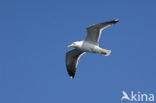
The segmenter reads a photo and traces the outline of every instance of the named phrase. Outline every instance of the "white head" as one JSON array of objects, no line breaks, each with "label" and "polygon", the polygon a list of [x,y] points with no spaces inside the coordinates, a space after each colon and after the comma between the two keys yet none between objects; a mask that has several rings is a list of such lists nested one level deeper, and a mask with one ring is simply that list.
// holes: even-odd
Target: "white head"
[{"label": "white head", "polygon": [[83,42],[84,41],[75,41],[77,42],[73,42],[70,46],[69,44],[68,47],[73,47],[80,48],[82,46]]}]

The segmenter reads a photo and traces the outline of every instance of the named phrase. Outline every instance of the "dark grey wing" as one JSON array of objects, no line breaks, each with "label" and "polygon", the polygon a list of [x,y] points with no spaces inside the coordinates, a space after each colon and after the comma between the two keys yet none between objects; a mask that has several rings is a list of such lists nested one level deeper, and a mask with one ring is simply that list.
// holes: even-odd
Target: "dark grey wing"
[{"label": "dark grey wing", "polygon": [[114,21],[103,22],[105,23],[95,24],[90,26],[86,28],[87,30],[87,35],[84,41],[86,41],[90,43],[98,45],[98,43],[101,33],[102,30],[109,26],[118,22],[120,20],[112,20]]},{"label": "dark grey wing", "polygon": [[84,52],[77,49],[75,49],[68,51],[66,54],[66,66],[68,73],[71,78],[74,78],[76,70],[76,68],[79,58]]}]

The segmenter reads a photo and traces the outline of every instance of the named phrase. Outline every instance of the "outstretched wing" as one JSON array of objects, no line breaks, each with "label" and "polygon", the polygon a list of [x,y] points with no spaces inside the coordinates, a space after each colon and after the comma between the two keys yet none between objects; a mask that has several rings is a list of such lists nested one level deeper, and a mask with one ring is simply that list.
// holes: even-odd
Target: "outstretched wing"
[{"label": "outstretched wing", "polygon": [[101,33],[102,30],[109,26],[118,22],[120,20],[112,20],[114,21],[103,22],[105,23],[95,24],[90,26],[86,28],[87,30],[87,35],[85,39],[85,41],[86,41],[93,44],[98,45],[98,43]]},{"label": "outstretched wing", "polygon": [[67,52],[66,55],[66,66],[68,73],[71,78],[74,78],[76,70],[76,67],[79,59],[82,54],[86,52],[81,51],[77,49],[73,49],[73,50]]}]

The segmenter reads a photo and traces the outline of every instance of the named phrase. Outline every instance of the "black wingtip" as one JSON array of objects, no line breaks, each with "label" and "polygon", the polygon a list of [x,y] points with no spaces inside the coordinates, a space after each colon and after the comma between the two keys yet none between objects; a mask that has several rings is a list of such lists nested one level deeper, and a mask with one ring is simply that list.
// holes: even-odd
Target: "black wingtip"
[{"label": "black wingtip", "polygon": [[74,79],[75,74],[73,75],[69,75],[71,79]]},{"label": "black wingtip", "polygon": [[104,23],[114,24],[120,21],[118,20],[120,19],[117,19],[110,21]]},{"label": "black wingtip", "polygon": [[72,76],[69,77],[72,79],[74,79],[74,77]]},{"label": "black wingtip", "polygon": [[116,19],[112,21],[114,24],[120,21],[118,20],[120,19]]},{"label": "black wingtip", "polygon": [[71,79],[74,79],[75,75],[75,71],[68,70],[68,73]]}]

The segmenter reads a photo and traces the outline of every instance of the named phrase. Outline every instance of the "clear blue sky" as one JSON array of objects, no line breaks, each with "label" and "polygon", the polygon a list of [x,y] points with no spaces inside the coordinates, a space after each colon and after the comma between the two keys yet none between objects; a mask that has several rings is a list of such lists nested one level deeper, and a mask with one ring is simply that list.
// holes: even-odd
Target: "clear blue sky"
[{"label": "clear blue sky", "polygon": [[[122,95],[123,90],[130,92],[131,90],[138,91],[145,93],[156,93],[156,84],[155,80],[156,76],[156,27],[155,29],[156,21],[156,0],[79,0],[75,1],[71,0],[7,0],[1,0],[0,3],[0,103],[119,103]],[[108,57],[98,54],[90,54],[90,53],[83,55],[79,62],[76,74],[75,79],[70,79],[66,71],[65,62],[65,53],[70,49],[65,46],[75,41],[82,40],[86,35],[86,27],[93,24],[120,18],[120,22],[104,30],[100,40],[100,46],[103,48],[112,50],[112,54]]]}]

